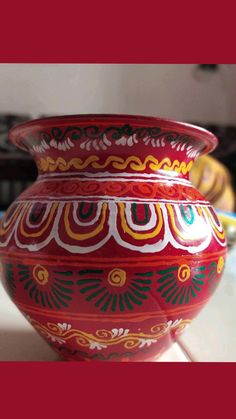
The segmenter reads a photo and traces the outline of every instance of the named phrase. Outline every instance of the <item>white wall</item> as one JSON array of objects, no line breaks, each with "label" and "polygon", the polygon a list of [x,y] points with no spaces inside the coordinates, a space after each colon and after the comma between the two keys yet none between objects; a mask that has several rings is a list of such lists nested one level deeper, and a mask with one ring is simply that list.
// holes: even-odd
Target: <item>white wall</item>
[{"label": "white wall", "polygon": [[34,117],[43,114],[107,113],[124,113],[160,116],[187,121],[195,121],[227,123],[236,123],[236,65],[220,65],[220,72],[211,75],[207,80],[201,81],[194,79],[195,65],[147,65],[85,64],[66,65],[58,64],[54,65],[8,64],[0,64],[0,112],[16,112],[29,113]]}]

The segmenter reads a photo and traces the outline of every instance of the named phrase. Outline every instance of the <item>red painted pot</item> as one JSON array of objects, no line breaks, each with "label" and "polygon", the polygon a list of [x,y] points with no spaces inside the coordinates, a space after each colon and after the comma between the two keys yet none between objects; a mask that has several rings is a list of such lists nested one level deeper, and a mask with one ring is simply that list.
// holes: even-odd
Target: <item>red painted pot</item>
[{"label": "red painted pot", "polygon": [[45,340],[64,358],[69,360],[134,361],[153,360],[169,347],[208,301],[219,281],[223,270],[226,247],[224,231],[212,207],[189,181],[189,172],[198,154],[206,154],[216,146],[217,141],[212,133],[191,125],[152,117],[111,115],[86,115],[57,117],[31,121],[13,128],[10,132],[10,139],[17,147],[29,151],[34,158],[39,171],[38,180],[11,205],[2,221],[0,229],[0,253],[5,287],[16,305]]}]

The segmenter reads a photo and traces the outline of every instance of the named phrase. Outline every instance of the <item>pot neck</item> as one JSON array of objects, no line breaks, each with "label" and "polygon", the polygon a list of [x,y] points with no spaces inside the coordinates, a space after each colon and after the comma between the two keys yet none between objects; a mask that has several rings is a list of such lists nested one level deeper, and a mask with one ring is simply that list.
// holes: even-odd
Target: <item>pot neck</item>
[{"label": "pot neck", "polygon": [[187,179],[195,159],[202,153],[206,153],[210,146],[204,138],[211,135],[192,128],[167,124],[164,128],[155,126],[138,126],[126,124],[109,125],[100,123],[86,126],[85,122],[78,126],[67,125],[56,128],[51,126],[43,129],[39,126],[30,124],[20,128],[14,128],[9,137],[20,147],[28,150],[36,161],[40,176],[85,174],[89,173],[93,176],[109,173],[115,176],[125,173],[131,176],[150,175],[164,175],[168,177],[179,177]]}]

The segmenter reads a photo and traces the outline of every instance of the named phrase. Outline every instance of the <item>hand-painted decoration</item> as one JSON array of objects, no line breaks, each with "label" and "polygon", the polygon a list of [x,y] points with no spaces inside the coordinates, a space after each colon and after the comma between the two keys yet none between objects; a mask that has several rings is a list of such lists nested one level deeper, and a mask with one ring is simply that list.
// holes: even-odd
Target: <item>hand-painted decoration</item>
[{"label": "hand-painted decoration", "polygon": [[149,347],[167,334],[173,332],[178,333],[188,326],[191,320],[178,319],[174,321],[170,320],[167,322],[153,325],[147,333],[139,332],[131,332],[128,328],[117,327],[110,330],[103,329],[97,330],[93,333],[82,330],[73,329],[72,325],[64,322],[55,324],[49,322],[45,325],[41,324],[35,320],[28,317],[28,319],[31,323],[42,336],[60,345],[64,344],[72,339],[77,347],[88,348],[91,350],[102,350],[112,346],[121,346],[125,349],[143,348],[145,346]]},{"label": "hand-painted decoration", "polygon": [[207,204],[195,204],[177,203],[173,200],[168,203],[161,202],[155,203],[155,200],[142,202],[118,201],[114,199],[82,201],[55,201],[52,196],[48,202],[24,201],[19,199],[18,204],[14,204],[14,209],[10,208],[10,218],[7,213],[2,222],[0,248],[4,248],[8,244],[13,243],[20,249],[27,249],[32,252],[45,251],[55,245],[70,253],[93,253],[97,250],[105,247],[109,247],[111,239],[120,247],[143,253],[155,253],[163,250],[170,245],[176,248],[185,250],[189,253],[193,253],[207,249],[212,242],[216,242],[220,247],[225,248],[225,235],[222,227],[217,220],[214,210]]},{"label": "hand-painted decoration", "polygon": [[53,117],[30,122],[11,129],[10,139],[20,148],[29,150],[34,157],[39,170],[39,178],[10,207],[1,221],[0,228],[0,248],[1,268],[4,286],[14,302],[41,336],[65,359],[83,361],[141,361],[154,360],[169,347],[208,301],[218,284],[224,268],[226,249],[225,234],[213,208],[203,195],[193,187],[188,178],[194,160],[198,155],[211,151],[217,143],[212,134],[200,128],[181,123],[156,118],[102,115]]},{"label": "hand-painted decoration", "polygon": [[144,160],[135,155],[130,156],[125,159],[119,156],[112,155],[107,157],[105,161],[101,161],[99,156],[95,155],[92,155],[83,160],[77,157],[67,161],[63,158],[59,157],[55,160],[49,157],[45,158],[40,158],[38,162],[38,167],[41,172],[54,172],[58,170],[64,172],[70,170],[71,168],[79,170],[86,169],[90,167],[94,169],[100,169],[113,168],[121,171],[129,168],[135,172],[141,172],[147,169],[149,169],[154,172],[161,169],[171,171],[175,171],[179,173],[187,174],[192,167],[194,161],[191,161],[187,164],[183,161],[176,160],[172,161],[168,158],[165,158],[160,161],[152,155],[146,156]]}]

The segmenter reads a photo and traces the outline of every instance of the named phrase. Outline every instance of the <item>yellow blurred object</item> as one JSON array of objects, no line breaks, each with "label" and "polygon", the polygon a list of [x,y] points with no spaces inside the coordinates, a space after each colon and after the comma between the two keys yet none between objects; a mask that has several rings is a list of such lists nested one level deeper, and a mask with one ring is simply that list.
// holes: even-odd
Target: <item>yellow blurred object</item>
[{"label": "yellow blurred object", "polygon": [[218,210],[217,209],[217,214],[219,219],[221,222],[226,233],[227,240],[227,244],[229,249],[233,248],[236,244],[236,214],[234,213],[229,213]]},{"label": "yellow blurred object", "polygon": [[231,182],[231,177],[229,172],[225,166],[214,158],[210,156],[202,156],[195,162],[192,169],[190,173],[190,179],[194,185],[206,198],[214,207],[223,211],[227,211],[232,212],[235,210],[235,194]]}]

